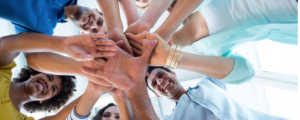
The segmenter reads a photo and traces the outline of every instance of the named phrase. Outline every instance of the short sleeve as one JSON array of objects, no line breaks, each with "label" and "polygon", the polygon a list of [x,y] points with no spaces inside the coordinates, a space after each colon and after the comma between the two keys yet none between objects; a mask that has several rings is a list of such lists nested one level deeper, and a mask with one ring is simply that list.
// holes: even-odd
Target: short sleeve
[{"label": "short sleeve", "polygon": [[13,23],[15,27],[16,32],[17,34],[25,32],[32,32],[36,33],[36,32],[32,30],[19,25]]},{"label": "short sleeve", "polygon": [[[0,66],[0,72],[1,78],[4,77],[6,81],[7,80],[10,80],[12,75],[12,71],[11,71],[16,65],[16,64],[13,60],[11,63],[5,66]],[[3,80],[2,78],[1,80]]]},{"label": "short sleeve", "polygon": [[240,84],[246,82],[250,80],[254,77],[255,73],[255,72],[251,63],[241,55],[237,53],[235,53],[229,52],[229,53],[222,56],[222,57],[226,57],[235,59],[234,67],[233,68],[229,75],[228,74],[225,78],[221,79],[224,82],[230,84]]},{"label": "short sleeve", "polygon": [[90,115],[90,113],[88,116],[84,117],[80,117],[80,116],[76,114],[75,110],[76,106],[75,106],[71,112],[66,119],[67,120],[88,120]]}]

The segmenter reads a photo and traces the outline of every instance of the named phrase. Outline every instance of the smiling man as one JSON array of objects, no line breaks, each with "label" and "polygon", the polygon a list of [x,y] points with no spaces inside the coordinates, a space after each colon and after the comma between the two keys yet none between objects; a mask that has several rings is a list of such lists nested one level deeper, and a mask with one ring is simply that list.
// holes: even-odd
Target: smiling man
[{"label": "smiling man", "polygon": [[158,96],[162,96],[172,100],[176,101],[176,106],[173,111],[171,115],[164,116],[164,120],[223,120],[227,119],[244,120],[278,120],[284,119],[278,117],[259,112],[243,105],[239,103],[231,97],[226,91],[226,85],[220,80],[207,76],[204,77],[198,82],[196,87],[189,87],[186,91],[183,87],[178,80],[175,73],[169,69],[162,67],[153,67],[149,66],[147,70],[147,76],[145,81],[148,88],[152,91]]}]

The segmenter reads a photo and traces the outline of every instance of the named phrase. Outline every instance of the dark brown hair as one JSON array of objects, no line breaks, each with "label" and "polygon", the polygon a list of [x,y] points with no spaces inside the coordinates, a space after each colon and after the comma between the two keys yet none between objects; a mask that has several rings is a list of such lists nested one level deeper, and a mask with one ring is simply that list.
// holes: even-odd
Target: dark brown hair
[{"label": "dark brown hair", "polygon": [[113,103],[110,103],[98,111],[96,115],[91,119],[94,120],[102,120],[102,116],[105,110],[110,107],[113,106],[117,106]]},{"label": "dark brown hair", "polygon": [[[72,80],[76,79],[75,76],[66,76],[60,75],[62,87],[61,91],[55,96],[42,103],[39,103],[39,101],[34,101],[25,103],[23,107],[26,109],[24,110],[31,112],[31,113],[37,111],[50,111],[54,110],[54,111],[59,109],[63,106],[64,106],[71,96],[73,96],[73,91],[77,91],[75,89],[75,82]],[[28,80],[30,77],[30,75],[36,75],[41,73],[27,66],[26,68],[22,68],[20,73],[19,74],[18,78],[14,78],[12,81],[16,83],[21,83]]]}]

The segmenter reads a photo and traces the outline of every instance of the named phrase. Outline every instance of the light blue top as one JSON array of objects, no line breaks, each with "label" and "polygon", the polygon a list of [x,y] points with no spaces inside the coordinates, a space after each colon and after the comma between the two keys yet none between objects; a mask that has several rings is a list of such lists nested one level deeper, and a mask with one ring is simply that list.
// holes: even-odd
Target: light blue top
[{"label": "light blue top", "polygon": [[298,43],[298,23],[285,24],[268,24],[252,26],[241,27],[230,30],[209,36],[191,44],[196,47],[201,55],[219,56],[224,57],[228,57],[235,58],[235,63],[234,68],[230,74],[222,80],[227,83],[234,84],[239,84],[247,81],[251,79],[255,74],[255,73],[250,62],[242,56],[236,53],[231,52],[233,49],[250,41],[257,41],[267,39],[278,42],[297,45]]},{"label": "light blue top", "polygon": [[225,84],[221,81],[210,77],[205,76],[197,85],[196,87],[188,89],[188,95],[186,94],[182,95],[180,99],[176,102],[177,104],[173,111],[171,115],[164,116],[164,120],[284,120],[286,119],[259,112],[247,107],[239,103],[235,100],[226,92],[226,88]]}]

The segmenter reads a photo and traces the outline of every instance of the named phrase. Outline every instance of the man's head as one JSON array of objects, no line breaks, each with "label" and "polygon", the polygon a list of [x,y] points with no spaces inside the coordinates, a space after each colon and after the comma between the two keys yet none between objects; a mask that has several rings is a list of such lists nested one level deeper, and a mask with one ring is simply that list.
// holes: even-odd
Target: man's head
[{"label": "man's head", "polygon": [[149,66],[147,70],[146,77],[146,84],[150,90],[151,90],[156,93],[157,96],[164,96],[170,99],[174,99],[175,100],[179,99],[183,92],[184,93],[186,91],[179,82],[176,77],[176,73],[167,68],[161,67],[157,67]]},{"label": "man's head", "polygon": [[72,80],[76,78],[73,76],[60,76],[43,73],[36,71],[29,67],[25,68],[22,68],[18,78],[14,78],[13,81],[15,83],[24,83],[24,88],[27,95],[31,102],[28,102],[24,104],[25,111],[26,110],[31,112],[40,111],[46,111],[57,110],[61,107],[65,105],[68,100],[73,94],[73,93],[75,86],[75,82]]},{"label": "man's head", "polygon": [[99,10],[81,6],[77,5],[71,5],[71,6],[64,8],[68,11],[71,11],[68,13],[66,13],[66,18],[74,23],[77,28],[83,33],[106,33],[106,24],[104,24],[104,20],[102,14]]}]

